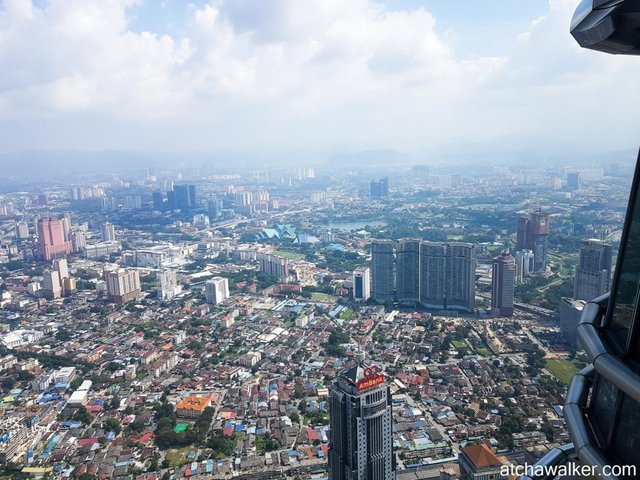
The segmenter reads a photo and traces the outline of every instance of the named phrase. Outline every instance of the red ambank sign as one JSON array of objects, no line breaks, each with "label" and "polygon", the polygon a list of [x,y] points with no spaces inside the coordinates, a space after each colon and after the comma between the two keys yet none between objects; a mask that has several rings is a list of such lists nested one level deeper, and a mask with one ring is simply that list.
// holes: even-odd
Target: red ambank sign
[{"label": "red ambank sign", "polygon": [[363,391],[377,386],[384,383],[385,378],[384,375],[378,373],[378,366],[373,366],[365,369],[364,374],[365,378],[357,382],[356,386],[358,391]]}]

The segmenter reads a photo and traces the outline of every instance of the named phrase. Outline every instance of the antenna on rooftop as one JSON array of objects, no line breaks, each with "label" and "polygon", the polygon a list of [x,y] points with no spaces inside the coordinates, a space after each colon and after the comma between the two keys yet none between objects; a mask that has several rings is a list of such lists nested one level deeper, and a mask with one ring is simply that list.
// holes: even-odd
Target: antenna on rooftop
[{"label": "antenna on rooftop", "polygon": [[365,360],[365,353],[363,349],[362,350],[362,345],[358,342],[356,342],[357,346],[357,349],[355,355],[356,361],[358,365],[363,365]]}]

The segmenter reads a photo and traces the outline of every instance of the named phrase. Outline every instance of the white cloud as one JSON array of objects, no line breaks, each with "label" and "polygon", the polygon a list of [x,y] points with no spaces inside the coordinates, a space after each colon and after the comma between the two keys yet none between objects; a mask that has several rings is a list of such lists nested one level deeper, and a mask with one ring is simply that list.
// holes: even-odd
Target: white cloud
[{"label": "white cloud", "polygon": [[[592,128],[590,139],[612,145],[629,142],[638,130],[638,120],[634,118],[640,99],[633,82],[640,72],[637,59],[615,58],[580,50],[566,32],[575,1],[551,0],[546,16],[536,19],[502,51],[486,57],[459,58],[450,43],[457,32],[438,33],[435,18],[427,10],[393,11],[372,0],[217,0],[201,7],[184,6],[190,16],[181,36],[131,30],[129,19],[135,0],[51,0],[41,9],[24,0],[6,0],[0,15],[0,123],[17,128],[15,122],[32,119],[35,137],[42,128],[43,147],[92,146],[96,148],[170,148],[174,150],[277,146],[286,147],[341,145],[350,148],[391,147],[416,150],[463,142],[499,141],[510,137],[576,141]],[[599,114],[611,121],[621,115],[627,122],[609,138],[599,137],[590,119]],[[8,149],[27,148],[18,136],[2,140]],[[80,139],[74,137],[76,121],[91,133]],[[63,130],[60,135],[51,135],[51,127]]]}]

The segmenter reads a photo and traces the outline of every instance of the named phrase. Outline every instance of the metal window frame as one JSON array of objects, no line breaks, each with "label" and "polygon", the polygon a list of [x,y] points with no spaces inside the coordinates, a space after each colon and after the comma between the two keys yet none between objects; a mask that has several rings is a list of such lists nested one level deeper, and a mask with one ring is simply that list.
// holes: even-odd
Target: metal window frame
[{"label": "metal window frame", "polygon": [[[631,232],[631,228],[635,212],[636,203],[640,194],[640,149],[639,149],[631,187],[624,225],[617,257],[615,273],[611,286],[611,293],[602,325],[606,328],[611,326],[615,309],[615,301],[621,279],[622,269],[627,253],[627,244]],[[636,325],[636,322],[632,322],[624,345],[618,345],[616,341],[613,346],[616,354],[622,355],[626,358],[629,352],[631,341],[640,325]],[[638,310],[638,291],[636,294],[636,304],[633,310],[632,319],[637,318]],[[607,340],[610,340],[610,336],[606,335]],[[621,346],[622,351],[619,350]]]}]

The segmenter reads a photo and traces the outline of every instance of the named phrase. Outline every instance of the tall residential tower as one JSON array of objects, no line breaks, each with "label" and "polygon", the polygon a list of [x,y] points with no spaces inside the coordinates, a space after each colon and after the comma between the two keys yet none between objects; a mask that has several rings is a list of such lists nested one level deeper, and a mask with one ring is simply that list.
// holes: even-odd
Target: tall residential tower
[{"label": "tall residential tower", "polygon": [[394,270],[395,262],[394,253],[395,247],[394,242],[386,240],[374,241],[371,246],[372,256],[371,264],[372,286],[372,296],[374,300],[381,303],[394,300],[395,274]]}]

